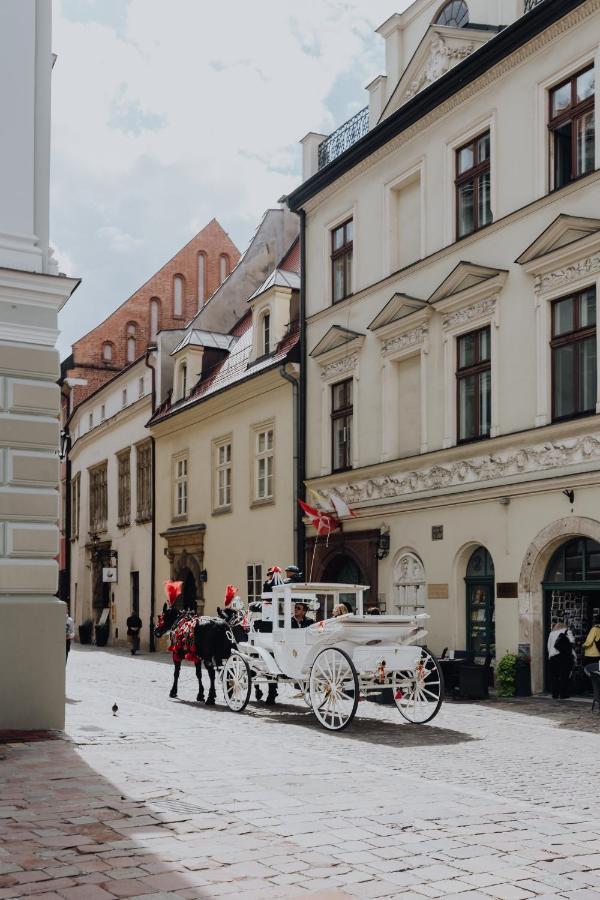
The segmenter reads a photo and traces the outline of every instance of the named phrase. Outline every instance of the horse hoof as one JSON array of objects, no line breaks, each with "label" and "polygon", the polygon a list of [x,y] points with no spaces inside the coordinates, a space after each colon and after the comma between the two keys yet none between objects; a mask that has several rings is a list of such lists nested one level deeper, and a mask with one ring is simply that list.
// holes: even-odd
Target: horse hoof
[{"label": "horse hoof", "polygon": [[261,701],[263,697],[263,693],[261,689],[256,687],[255,694],[256,701]]},{"label": "horse hoof", "polygon": [[173,699],[177,698],[177,692],[172,690],[169,694],[169,697]]},{"label": "horse hoof", "polygon": [[205,699],[203,694],[198,694],[196,700],[198,702],[203,702]]},{"label": "horse hoof", "polygon": [[216,701],[215,697],[211,697],[209,696],[205,701],[205,705],[211,705],[209,706],[215,705]]}]

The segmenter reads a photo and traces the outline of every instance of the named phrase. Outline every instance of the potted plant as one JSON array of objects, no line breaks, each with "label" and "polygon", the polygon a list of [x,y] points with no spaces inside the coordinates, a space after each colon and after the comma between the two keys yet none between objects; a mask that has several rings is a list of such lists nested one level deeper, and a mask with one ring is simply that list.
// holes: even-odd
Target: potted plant
[{"label": "potted plant", "polygon": [[79,640],[81,644],[91,644],[92,640],[93,626],[93,622],[91,618],[86,618],[78,628],[79,634]]},{"label": "potted plant", "polygon": [[515,696],[516,690],[517,664],[517,658],[516,654],[507,652],[501,659],[496,667],[495,674],[498,697],[511,697]]}]

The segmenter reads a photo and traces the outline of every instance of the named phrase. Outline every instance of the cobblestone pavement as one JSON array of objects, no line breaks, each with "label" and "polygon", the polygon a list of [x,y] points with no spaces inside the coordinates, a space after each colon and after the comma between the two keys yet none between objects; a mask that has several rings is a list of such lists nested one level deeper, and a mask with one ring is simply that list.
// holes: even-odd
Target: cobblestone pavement
[{"label": "cobblestone pavement", "polygon": [[[0,900],[36,895],[39,900],[108,900],[112,898],[291,898],[412,898],[456,896],[513,900],[531,897],[600,898],[600,842],[598,784],[600,715],[590,713],[589,704],[540,700],[471,704],[447,703],[431,725],[420,727],[404,724],[394,709],[364,702],[351,729],[339,735],[323,731],[302,702],[288,699],[275,709],[252,703],[242,715],[194,703],[195,677],[191,667],[182,672],[179,701],[168,700],[172,669],[166,659],[75,647],[68,662],[67,734],[57,740],[6,741],[0,745]],[[120,709],[115,717],[110,710],[115,699]]]}]

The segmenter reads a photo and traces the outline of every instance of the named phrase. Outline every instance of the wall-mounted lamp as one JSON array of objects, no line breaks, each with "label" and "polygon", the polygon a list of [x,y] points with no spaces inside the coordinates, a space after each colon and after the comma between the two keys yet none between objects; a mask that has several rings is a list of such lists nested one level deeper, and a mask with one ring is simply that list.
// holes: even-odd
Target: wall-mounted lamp
[{"label": "wall-mounted lamp", "polygon": [[385,523],[381,525],[378,537],[376,555],[378,560],[382,560],[389,555],[390,547],[390,528]]},{"label": "wall-mounted lamp", "polygon": [[562,491],[563,495],[565,495],[569,501],[569,503],[573,506],[575,497],[575,493],[573,489],[566,489]]},{"label": "wall-mounted lamp", "polygon": [[68,429],[61,429],[60,436],[59,457],[61,461],[64,460],[70,448],[70,434]]},{"label": "wall-mounted lamp", "polygon": [[510,497],[503,497],[499,498],[499,503],[504,506],[508,506],[510,503]]},{"label": "wall-mounted lamp", "polygon": [[170,563],[174,563],[173,562],[175,558],[175,552],[171,549],[169,547],[165,547],[163,550],[164,555],[166,556],[169,562]]}]

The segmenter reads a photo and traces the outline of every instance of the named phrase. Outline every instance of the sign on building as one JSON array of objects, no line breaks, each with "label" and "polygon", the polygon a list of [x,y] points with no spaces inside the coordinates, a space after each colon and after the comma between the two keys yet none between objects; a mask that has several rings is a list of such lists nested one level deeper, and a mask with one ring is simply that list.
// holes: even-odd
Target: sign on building
[{"label": "sign on building", "polygon": [[104,583],[116,583],[118,579],[117,576],[117,567],[104,567],[102,570],[102,579]]}]

